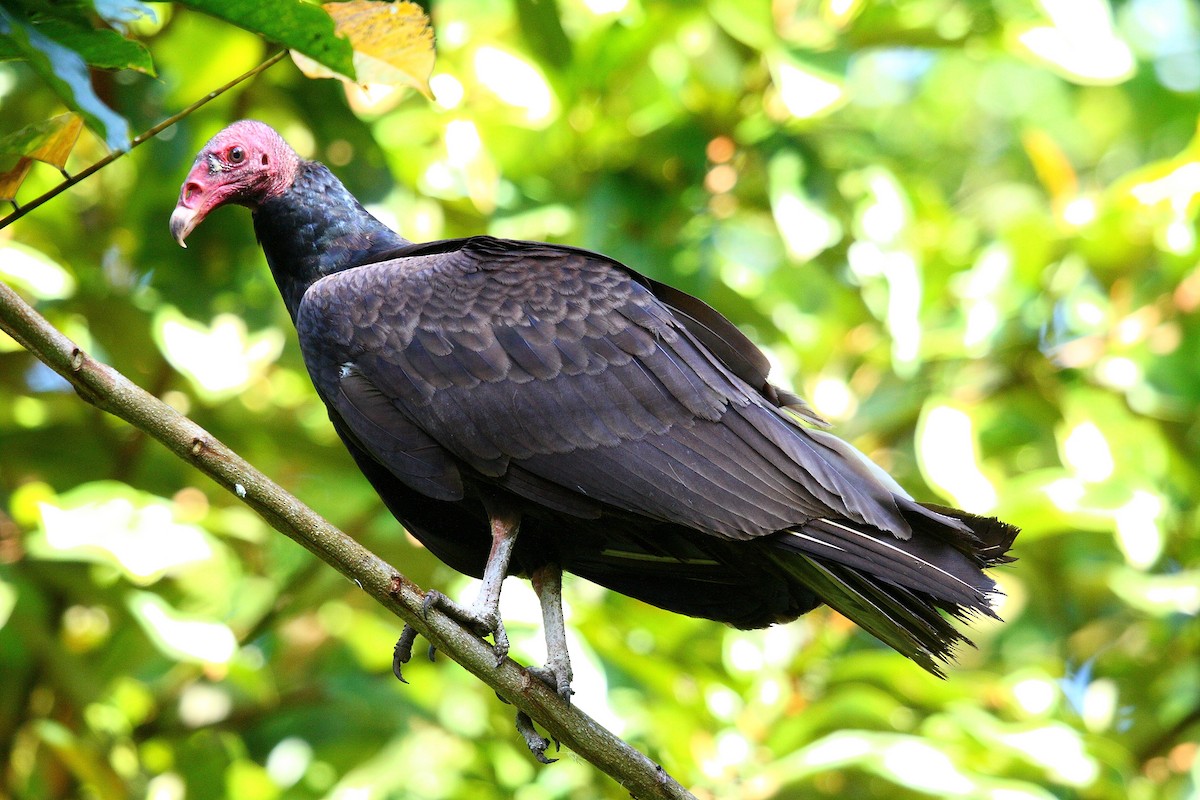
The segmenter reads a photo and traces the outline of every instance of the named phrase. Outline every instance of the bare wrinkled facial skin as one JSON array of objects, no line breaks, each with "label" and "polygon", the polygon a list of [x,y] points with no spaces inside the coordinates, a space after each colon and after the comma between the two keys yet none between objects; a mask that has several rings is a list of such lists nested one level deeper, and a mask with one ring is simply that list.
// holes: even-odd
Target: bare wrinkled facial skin
[{"label": "bare wrinkled facial skin", "polygon": [[268,126],[251,120],[243,120],[229,126],[212,138],[198,154],[181,188],[179,200],[170,218],[170,233],[181,246],[186,247],[185,239],[213,209],[231,203],[255,207],[268,198],[281,193],[291,184],[299,159],[289,146]]}]

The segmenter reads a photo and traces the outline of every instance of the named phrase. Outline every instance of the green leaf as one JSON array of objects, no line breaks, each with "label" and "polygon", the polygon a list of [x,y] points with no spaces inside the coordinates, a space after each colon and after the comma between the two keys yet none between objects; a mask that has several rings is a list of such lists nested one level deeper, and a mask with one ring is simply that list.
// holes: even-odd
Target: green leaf
[{"label": "green leaf", "polygon": [[[156,75],[150,53],[141,43],[124,37],[111,29],[97,29],[59,21],[47,21],[31,25],[33,29],[60,44],[78,53],[89,66],[105,69],[134,69],[150,75]],[[0,59],[4,58],[4,48],[0,43]],[[18,53],[9,57],[19,57]]]},{"label": "green leaf", "polygon": [[[91,28],[57,20],[32,24],[32,28],[77,53],[90,65],[105,70],[136,70],[153,76],[157,75],[149,51],[140,43],[120,35],[114,30]],[[0,38],[0,62],[26,58],[9,38]]]},{"label": "green leaf", "polygon": [[126,148],[129,142],[128,122],[103,103],[94,92],[86,64],[77,52],[52,40],[0,7],[0,32],[40,76],[68,106],[81,114],[90,128],[100,134],[110,149],[118,150]]},{"label": "green leaf", "polygon": [[355,73],[350,42],[336,35],[333,20],[320,6],[294,0],[182,0],[182,4],[230,23],[305,55],[339,73],[354,78]]}]

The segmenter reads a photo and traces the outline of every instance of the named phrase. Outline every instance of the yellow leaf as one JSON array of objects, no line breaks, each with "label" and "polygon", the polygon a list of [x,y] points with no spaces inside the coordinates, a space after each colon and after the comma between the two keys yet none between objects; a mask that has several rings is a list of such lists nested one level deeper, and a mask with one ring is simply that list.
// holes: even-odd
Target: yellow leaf
[{"label": "yellow leaf", "polygon": [[1027,154],[1041,183],[1055,202],[1060,202],[1076,195],[1078,191],[1078,179],[1069,158],[1049,134],[1039,129],[1029,129],[1022,134],[1022,143]]},{"label": "yellow leaf", "polygon": [[0,173],[0,200],[10,202],[14,200],[18,189],[27,175],[32,164],[32,160],[24,157],[18,157],[13,167]]},{"label": "yellow leaf", "polygon": [[66,162],[77,140],[83,125],[83,121],[81,117],[75,114],[65,114],[51,120],[52,123],[62,123],[45,137],[39,147],[27,154],[31,158],[50,164],[61,170],[65,167]]},{"label": "yellow leaf", "polygon": [[0,140],[0,154],[21,156],[44,162],[62,170],[82,128],[82,118],[70,112],[26,127],[7,136]]},{"label": "yellow leaf", "polygon": [[[405,1],[392,3],[375,0],[351,0],[347,2],[327,3],[322,6],[334,20],[337,33],[349,39],[353,47],[353,59],[359,84],[383,84],[393,86],[412,86],[427,97],[431,97],[428,81],[434,65],[434,35],[427,16],[418,4]],[[338,74],[293,50],[292,56],[298,67],[309,77],[336,77],[349,82],[347,77]]]},{"label": "yellow leaf", "polygon": [[82,118],[75,114],[68,113],[26,127],[0,139],[0,200],[13,201],[34,160],[41,161],[63,170],[82,128]]}]

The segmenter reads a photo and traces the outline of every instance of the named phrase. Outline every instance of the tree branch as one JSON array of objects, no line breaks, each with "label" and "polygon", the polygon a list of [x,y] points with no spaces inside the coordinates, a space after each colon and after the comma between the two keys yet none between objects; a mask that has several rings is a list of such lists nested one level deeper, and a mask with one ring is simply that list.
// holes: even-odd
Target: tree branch
[{"label": "tree branch", "polygon": [[509,658],[497,668],[491,647],[438,610],[422,614],[423,591],[393,567],[326,521],[200,427],[105,364],[95,361],[27,304],[9,287],[0,281],[0,328],[70,383],[83,400],[123,420],[150,435],[245,502],[277,530],[305,547],[351,580],[391,612],[416,629],[429,642],[492,688],[498,695],[537,721],[555,738],[624,786],[634,797],[646,800],[696,800],[658,765],[560,697],[556,692]]}]

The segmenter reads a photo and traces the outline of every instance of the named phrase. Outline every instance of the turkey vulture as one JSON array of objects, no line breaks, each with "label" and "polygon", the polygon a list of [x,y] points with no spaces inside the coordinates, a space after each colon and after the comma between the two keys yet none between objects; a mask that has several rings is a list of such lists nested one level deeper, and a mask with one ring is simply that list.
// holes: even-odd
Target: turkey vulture
[{"label": "turkey vulture", "polygon": [[323,164],[301,159],[275,131],[258,121],[238,121],[219,133],[199,152],[169,224],[178,243],[215,208],[230,203],[250,207],[257,236],[297,332],[306,367],[339,436],[390,511],[419,540],[450,567],[484,581],[477,601],[464,608],[431,591],[430,601],[494,642],[498,660],[508,647],[498,607],[502,579],[511,574],[530,577],[542,603],[550,662],[538,674],[567,698],[571,676],[561,615],[561,570],[670,611],[753,629],[787,621],[826,603],[934,674],[965,638],[946,617],[995,616],[989,599],[997,587],[982,569],[1005,562],[1017,529],[997,520],[917,502],[869,459],[832,434],[800,398],[769,384],[767,359],[737,328],[706,304],[600,254],[569,246],[480,236],[427,243],[410,243],[369,214]]}]

